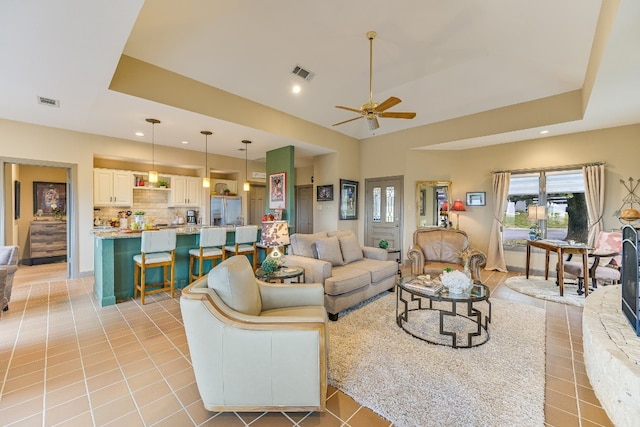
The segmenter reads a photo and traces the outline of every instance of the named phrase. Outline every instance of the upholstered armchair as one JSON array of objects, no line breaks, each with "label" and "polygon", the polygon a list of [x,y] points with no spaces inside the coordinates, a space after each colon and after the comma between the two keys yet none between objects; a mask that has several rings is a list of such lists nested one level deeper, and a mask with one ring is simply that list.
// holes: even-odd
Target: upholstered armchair
[{"label": "upholstered armchair", "polygon": [[411,271],[413,275],[426,274],[437,276],[447,267],[459,270],[464,270],[464,262],[460,255],[466,250],[470,253],[469,266],[473,280],[481,281],[480,269],[486,265],[486,258],[485,254],[477,250],[470,248],[468,236],[464,231],[455,229],[435,228],[418,228],[413,235],[413,243],[408,252],[408,258],[411,262]]},{"label": "upholstered armchair", "polygon": [[18,268],[19,249],[18,246],[0,246],[0,305],[3,311],[7,311],[9,300],[10,302],[14,275]]},{"label": "upholstered armchair", "polygon": [[284,284],[269,284],[256,279],[251,265],[246,256],[232,256],[220,263],[207,274],[184,289],[180,300],[182,315],[197,386],[205,408],[210,411],[324,411],[327,385],[327,315],[324,306],[324,290],[321,284],[288,285]]}]

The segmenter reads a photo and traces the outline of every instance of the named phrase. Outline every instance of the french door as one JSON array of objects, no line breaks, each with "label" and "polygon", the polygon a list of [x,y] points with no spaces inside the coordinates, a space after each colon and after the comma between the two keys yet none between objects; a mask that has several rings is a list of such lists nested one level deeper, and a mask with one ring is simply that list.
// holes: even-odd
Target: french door
[{"label": "french door", "polygon": [[392,177],[370,178],[365,180],[365,230],[364,243],[368,246],[377,246],[381,240],[386,240],[389,244],[389,248],[398,248],[402,250],[402,232],[403,226],[402,222],[403,214],[402,210],[403,206],[403,186],[404,178],[401,176]]}]

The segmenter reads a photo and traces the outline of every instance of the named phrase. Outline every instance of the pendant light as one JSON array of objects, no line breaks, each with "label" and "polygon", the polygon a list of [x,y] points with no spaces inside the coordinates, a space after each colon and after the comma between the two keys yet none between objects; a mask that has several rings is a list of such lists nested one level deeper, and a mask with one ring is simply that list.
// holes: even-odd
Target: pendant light
[{"label": "pendant light", "polygon": [[152,124],[152,170],[149,171],[149,183],[158,183],[158,173],[155,167],[155,137],[154,135],[155,125],[161,123],[159,120],[151,118],[147,118],[146,121]]},{"label": "pendant light", "polygon": [[247,165],[248,159],[247,161],[248,148],[248,144],[249,144],[253,143],[249,140],[242,140],[242,143],[245,144],[245,181],[243,185],[243,190],[246,192],[250,191],[250,184],[248,178],[248,169]]},{"label": "pendant light", "polygon": [[202,185],[205,189],[210,187],[210,172],[208,166],[208,136],[212,134],[212,132],[210,131],[201,131],[201,134],[205,135],[205,177],[203,177]]}]

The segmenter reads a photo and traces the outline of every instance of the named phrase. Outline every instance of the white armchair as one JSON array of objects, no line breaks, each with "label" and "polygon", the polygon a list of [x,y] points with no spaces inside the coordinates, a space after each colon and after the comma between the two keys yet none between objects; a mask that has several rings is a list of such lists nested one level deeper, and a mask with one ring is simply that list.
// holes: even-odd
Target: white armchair
[{"label": "white armchair", "polygon": [[183,290],[180,303],[191,358],[197,384],[205,409],[212,411],[324,411],[327,385],[327,315],[324,306],[324,290],[321,284],[290,285],[270,284],[257,280],[246,256],[234,256],[224,261]]},{"label": "white armchair", "polygon": [[8,304],[11,298],[12,287],[14,275],[18,268],[19,249],[18,246],[0,246],[0,306],[3,312],[8,310]]}]

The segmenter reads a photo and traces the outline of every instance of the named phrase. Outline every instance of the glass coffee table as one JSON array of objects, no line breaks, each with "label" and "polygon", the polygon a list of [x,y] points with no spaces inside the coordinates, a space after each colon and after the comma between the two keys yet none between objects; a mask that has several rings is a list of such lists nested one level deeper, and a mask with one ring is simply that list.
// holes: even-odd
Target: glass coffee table
[{"label": "glass coffee table", "polygon": [[287,279],[296,279],[298,283],[305,283],[304,273],[304,269],[301,267],[282,267],[272,273],[266,273],[262,268],[258,268],[255,273],[256,277],[260,279],[267,282],[274,283],[278,282],[283,283]]},{"label": "glass coffee table", "polygon": [[489,339],[488,325],[491,321],[491,304],[489,300],[490,291],[486,285],[476,282],[468,293],[461,294],[449,294],[446,288],[436,293],[428,292],[406,285],[417,277],[407,276],[397,280],[396,322],[404,331],[417,338],[433,344],[446,345],[455,348],[469,348],[485,344]]}]

